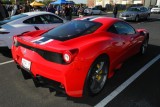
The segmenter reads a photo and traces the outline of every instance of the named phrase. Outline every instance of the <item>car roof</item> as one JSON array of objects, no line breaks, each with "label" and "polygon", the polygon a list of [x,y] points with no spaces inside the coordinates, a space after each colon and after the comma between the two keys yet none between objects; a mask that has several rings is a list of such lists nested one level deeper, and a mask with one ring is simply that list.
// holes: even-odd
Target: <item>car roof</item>
[{"label": "car roof", "polygon": [[33,11],[35,12],[30,12],[22,13],[27,15],[30,16],[34,15],[37,14],[35,15],[48,14],[52,14],[52,13],[44,11]]},{"label": "car roof", "polygon": [[78,18],[74,20],[84,20],[89,21],[98,22],[103,24],[107,24],[117,22],[115,21],[120,21],[120,19],[111,17],[97,16],[90,16],[88,17]]}]

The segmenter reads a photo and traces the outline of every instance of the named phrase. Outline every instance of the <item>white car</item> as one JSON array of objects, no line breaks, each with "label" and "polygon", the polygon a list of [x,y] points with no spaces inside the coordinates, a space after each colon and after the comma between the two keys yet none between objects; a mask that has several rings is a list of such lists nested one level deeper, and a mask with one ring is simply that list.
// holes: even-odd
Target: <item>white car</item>
[{"label": "white car", "polygon": [[158,7],[159,6],[155,6],[151,9],[151,13],[160,13],[160,6]]},{"label": "white car", "polygon": [[7,48],[11,49],[12,42],[12,38],[14,35],[18,35],[23,33],[25,32],[37,30],[48,30],[62,24],[66,22],[67,21],[54,14],[49,12],[42,12],[38,11],[40,12],[30,12],[24,13],[17,15],[13,16],[2,21],[0,21],[0,47],[9,47]]},{"label": "white car", "polygon": [[91,15],[96,14],[100,14],[98,15],[102,14],[102,11],[96,8],[87,8],[84,10],[84,14],[88,14]]}]

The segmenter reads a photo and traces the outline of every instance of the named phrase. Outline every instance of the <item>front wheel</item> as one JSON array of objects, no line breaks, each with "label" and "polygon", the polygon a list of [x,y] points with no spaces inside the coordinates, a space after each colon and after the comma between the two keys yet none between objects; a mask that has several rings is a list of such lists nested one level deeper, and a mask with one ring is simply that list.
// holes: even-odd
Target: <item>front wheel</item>
[{"label": "front wheel", "polygon": [[86,80],[87,83],[85,87],[86,90],[85,90],[87,94],[88,95],[92,96],[98,94],[103,88],[107,80],[108,68],[107,60],[104,58],[98,58],[92,65],[89,71],[89,74],[87,78],[87,82]]},{"label": "front wheel", "polygon": [[149,13],[146,18],[146,20],[149,20],[150,16]]},{"label": "front wheel", "polygon": [[146,39],[143,41],[143,45],[142,43],[140,54],[142,55],[146,54],[147,49],[148,45],[148,39]]},{"label": "front wheel", "polygon": [[139,20],[139,16],[136,16],[135,19],[136,22],[140,21]]}]

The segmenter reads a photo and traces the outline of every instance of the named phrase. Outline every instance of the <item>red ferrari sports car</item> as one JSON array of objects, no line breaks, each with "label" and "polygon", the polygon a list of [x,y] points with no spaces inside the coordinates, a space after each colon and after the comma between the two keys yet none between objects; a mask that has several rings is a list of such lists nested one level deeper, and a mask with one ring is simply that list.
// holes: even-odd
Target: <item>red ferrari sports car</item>
[{"label": "red ferrari sports car", "polygon": [[12,51],[13,58],[16,63],[18,68],[20,68],[25,79],[32,78],[36,86],[46,85],[50,88],[55,88],[66,93],[68,95],[74,97],[81,97],[84,95],[95,95],[99,93],[103,89],[107,79],[113,76],[114,70],[119,68],[126,59],[138,53],[145,54],[148,45],[149,37],[149,33],[144,29],[139,29],[135,30],[132,26],[125,22],[116,18],[106,17],[96,17],[92,16],[90,17],[79,18],[66,23],[53,29],[47,31],[41,30],[25,33],[18,35],[14,36],[13,40]]}]

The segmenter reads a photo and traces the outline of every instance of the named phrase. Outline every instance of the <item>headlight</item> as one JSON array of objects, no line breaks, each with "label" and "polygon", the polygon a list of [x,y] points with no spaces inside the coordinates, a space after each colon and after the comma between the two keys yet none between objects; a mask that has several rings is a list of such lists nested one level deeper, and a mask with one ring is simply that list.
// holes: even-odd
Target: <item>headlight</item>
[{"label": "headlight", "polygon": [[120,13],[119,16],[122,16],[122,13]]}]

